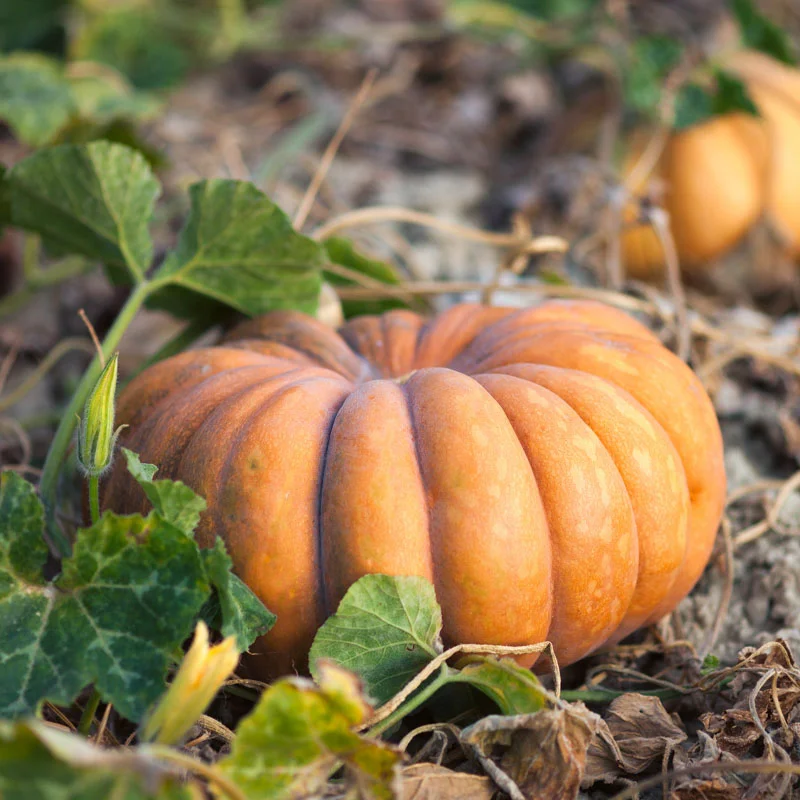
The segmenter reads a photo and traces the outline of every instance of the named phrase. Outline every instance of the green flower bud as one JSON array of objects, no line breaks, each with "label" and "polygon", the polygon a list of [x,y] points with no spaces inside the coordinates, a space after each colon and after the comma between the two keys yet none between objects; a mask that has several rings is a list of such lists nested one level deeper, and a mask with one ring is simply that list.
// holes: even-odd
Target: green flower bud
[{"label": "green flower bud", "polygon": [[78,460],[81,467],[88,476],[99,476],[109,467],[112,461],[114,448],[120,429],[114,430],[116,388],[118,372],[118,354],[114,354],[105,367],[94,389],[88,398],[84,408],[84,413],[78,429]]}]

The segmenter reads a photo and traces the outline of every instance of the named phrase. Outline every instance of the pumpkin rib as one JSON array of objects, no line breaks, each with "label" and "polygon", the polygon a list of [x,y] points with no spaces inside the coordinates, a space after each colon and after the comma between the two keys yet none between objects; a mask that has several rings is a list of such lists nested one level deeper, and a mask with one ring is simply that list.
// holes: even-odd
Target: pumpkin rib
[{"label": "pumpkin rib", "polygon": [[601,646],[622,623],[637,588],[638,566],[638,543],[636,522],[628,490],[614,460],[590,426],[556,393],[514,374],[498,372],[474,377],[501,406],[521,443],[531,467],[542,501],[553,553],[553,611],[546,638],[553,643],[559,662],[572,663]]},{"label": "pumpkin rib", "polygon": [[445,619],[443,635],[448,642],[527,644],[544,641],[551,619],[552,600],[551,571],[552,555],[545,516],[530,464],[502,408],[480,384],[468,376],[442,367],[417,370],[405,383],[420,455],[420,471],[428,501],[434,586]]},{"label": "pumpkin rib", "polygon": [[431,580],[433,575],[428,526],[428,515],[412,421],[403,388],[393,381],[378,380],[357,387],[345,401],[331,429],[322,483],[320,520],[326,591],[333,609],[349,586],[363,574],[416,575]]},{"label": "pumpkin rib", "polygon": [[[571,408],[597,436],[619,471],[633,508],[639,545],[639,566],[635,595],[614,637],[621,638],[651,620],[654,612],[662,603],[677,579],[687,554],[689,495],[683,463],[669,436],[660,424],[630,393],[601,377],[571,369],[533,364],[517,364],[500,368],[494,373],[512,375],[550,390]],[[647,449],[638,446],[643,439]]]}]

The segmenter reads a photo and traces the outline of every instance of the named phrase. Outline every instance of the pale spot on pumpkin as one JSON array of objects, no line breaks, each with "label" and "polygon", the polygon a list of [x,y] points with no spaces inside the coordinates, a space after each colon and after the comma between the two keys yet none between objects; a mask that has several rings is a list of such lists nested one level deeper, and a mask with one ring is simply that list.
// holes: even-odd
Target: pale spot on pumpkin
[{"label": "pale spot on pumpkin", "polygon": [[548,401],[538,392],[534,389],[529,387],[525,391],[525,399],[532,404],[541,407],[545,407],[549,405]]},{"label": "pale spot on pumpkin", "polygon": [[597,483],[599,484],[601,495],[601,501],[604,507],[608,507],[611,500],[608,474],[606,469],[599,466],[596,470]]},{"label": "pale spot on pumpkin", "polygon": [[583,494],[586,490],[588,482],[584,470],[577,464],[573,464],[570,468],[570,477],[572,481],[574,490],[579,494]]},{"label": "pale spot on pumpkin", "polygon": [[596,441],[590,437],[577,435],[572,438],[572,445],[579,451],[592,458],[596,456]]},{"label": "pale spot on pumpkin", "polygon": [[628,362],[620,352],[612,349],[605,345],[595,344],[587,344],[580,348],[581,355],[589,356],[602,363],[613,365],[619,371],[633,376],[637,376],[641,373],[638,368]]},{"label": "pale spot on pumpkin", "polygon": [[480,447],[486,447],[489,443],[489,437],[483,429],[479,425],[475,424],[471,428],[471,433],[474,443]]},{"label": "pale spot on pumpkin", "polygon": [[587,521],[583,518],[578,521],[576,525],[576,531],[580,536],[585,536],[589,533],[590,529]]},{"label": "pale spot on pumpkin", "polygon": [[653,468],[653,462],[651,454],[648,450],[638,447],[634,447],[632,454],[634,460],[641,471],[646,475],[651,475]]},{"label": "pale spot on pumpkin", "polygon": [[607,514],[598,534],[599,538],[603,543],[608,544],[611,542],[613,533],[613,525],[612,518]]},{"label": "pale spot on pumpkin", "polygon": [[496,499],[500,498],[501,494],[501,488],[499,484],[490,484],[486,487],[486,491],[489,496]]},{"label": "pale spot on pumpkin", "polygon": [[589,582],[586,587],[586,591],[590,594],[594,594],[598,587],[598,583],[597,579],[593,578]]},{"label": "pale spot on pumpkin", "polygon": [[627,554],[630,548],[630,534],[623,534],[618,537],[616,546],[618,552],[621,557]]}]

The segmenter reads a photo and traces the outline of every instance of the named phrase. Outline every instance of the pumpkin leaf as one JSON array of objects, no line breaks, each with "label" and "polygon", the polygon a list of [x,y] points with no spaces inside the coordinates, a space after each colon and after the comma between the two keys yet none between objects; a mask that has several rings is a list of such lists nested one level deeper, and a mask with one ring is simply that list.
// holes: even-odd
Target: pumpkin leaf
[{"label": "pumpkin leaf", "polygon": [[154,465],[142,463],[138,455],[126,448],[121,448],[127,462],[128,470],[142,488],[154,509],[161,517],[192,538],[202,513],[206,507],[206,501],[182,482],[169,480],[153,480],[158,468]]},{"label": "pumpkin leaf", "polygon": [[796,63],[792,50],[790,39],[786,32],[764,15],[751,0],[732,0],[731,7],[740,29],[744,43],[747,47],[761,51],[785,63],[792,65]]},{"label": "pumpkin leaf", "polygon": [[47,552],[44,542],[44,515],[33,487],[12,471],[0,475],[0,642],[0,716],[13,718],[32,713],[44,699],[69,706],[83,687],[90,683],[127,718],[137,721],[163,690],[167,668],[176,649],[189,634],[195,618],[210,589],[196,543],[159,515],[119,517],[108,512],[93,526],[78,532],[72,555],[63,561],[61,575],[51,582],[42,575]]},{"label": "pumpkin leaf", "polygon": [[442,624],[442,617],[432,584],[420,577],[394,577],[383,575],[366,575],[352,585],[343,598],[335,614],[326,621],[316,634],[309,656],[312,677],[318,678],[320,661],[329,660],[355,673],[363,681],[366,694],[379,705],[390,699],[430,661],[441,651],[440,635]]},{"label": "pumpkin leaf", "polygon": [[219,762],[219,768],[239,786],[248,798],[278,800],[315,795],[322,790],[331,774],[340,766],[344,766],[346,779],[360,797],[389,800],[396,796],[397,768],[401,755],[388,745],[359,735],[352,728],[364,720],[369,709],[359,694],[356,680],[342,671],[329,666],[321,670],[321,686],[316,686],[308,680],[293,678],[280,680],[266,690],[253,712],[240,723],[229,756]]},{"label": "pumpkin leaf", "polygon": [[0,58],[0,120],[6,123],[21,142],[33,146],[42,146],[53,140],[76,110],[68,82],[64,78],[57,62],[37,54],[17,53]]},{"label": "pumpkin leaf", "polygon": [[150,305],[190,318],[209,313],[210,305],[197,303],[203,298],[235,309],[247,315],[257,315],[277,308],[291,308],[314,313],[321,286],[321,268],[324,262],[323,249],[318,243],[294,231],[287,216],[254,185],[241,181],[216,179],[199,182],[190,188],[191,211],[176,248],[167,258],[155,276],[155,281],[165,287],[150,300]]},{"label": "pumpkin leaf", "polygon": [[449,673],[449,683],[465,683],[482,692],[495,702],[502,714],[509,715],[535,713],[545,707],[547,696],[537,677],[528,669],[521,666],[511,659],[499,659],[492,657],[477,657],[461,662],[459,671]]},{"label": "pumpkin leaf", "polygon": [[152,258],[153,245],[148,229],[160,187],[144,157],[140,153],[120,145],[99,141],[84,145],[64,145],[37,152],[14,166],[8,173],[12,219],[14,224],[41,235],[49,247],[59,253],[78,254],[104,262],[114,280],[142,280]]},{"label": "pumpkin leaf", "polygon": [[629,55],[628,62],[622,70],[623,78],[623,91],[626,104],[633,109],[649,115],[655,115],[660,104],[665,79],[668,74],[679,62],[683,54],[683,45],[674,39],[664,36],[645,36],[635,39]]},{"label": "pumpkin leaf", "polygon": [[[394,267],[387,262],[367,256],[358,251],[351,240],[341,237],[330,237],[323,242],[326,255],[330,262],[372,280],[389,285],[399,285],[401,281]],[[377,314],[396,308],[407,308],[408,304],[395,297],[388,297],[372,300],[342,300],[343,312],[346,318],[360,315]],[[357,280],[326,269],[324,273],[325,279],[335,286],[350,286],[359,285]]]},{"label": "pumpkin leaf", "polygon": [[201,550],[201,554],[208,578],[215,591],[200,613],[210,627],[221,632],[225,636],[235,636],[240,650],[245,651],[256,639],[269,631],[274,625],[277,618],[236,575],[231,572],[232,562],[221,539],[217,538],[214,547]]},{"label": "pumpkin leaf", "polygon": [[14,723],[0,721],[0,795],[6,800],[106,800],[113,797],[122,800],[192,800],[191,790],[181,784],[180,778],[144,751],[136,749],[112,750],[97,747],[81,736],[52,728],[37,720]]},{"label": "pumpkin leaf", "polygon": [[716,81],[716,91],[713,96],[713,110],[715,114],[721,114],[740,111],[759,117],[759,110],[750,95],[745,84],[738,78],[730,72],[717,68],[714,73]]},{"label": "pumpkin leaf", "polygon": [[675,115],[673,125],[674,129],[679,131],[697,125],[713,116],[714,112],[713,96],[707,88],[694,83],[687,83],[680,89],[676,98]]}]

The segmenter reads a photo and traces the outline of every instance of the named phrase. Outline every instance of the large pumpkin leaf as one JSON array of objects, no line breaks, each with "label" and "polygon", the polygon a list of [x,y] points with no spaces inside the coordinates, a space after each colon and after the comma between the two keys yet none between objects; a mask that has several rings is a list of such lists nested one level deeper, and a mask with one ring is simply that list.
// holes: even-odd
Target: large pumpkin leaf
[{"label": "large pumpkin leaf", "polygon": [[252,800],[279,800],[317,795],[324,787],[329,777],[340,765],[344,765],[348,782],[355,786],[358,797],[390,800],[396,796],[397,766],[401,756],[388,745],[363,737],[353,731],[353,727],[363,721],[370,709],[358,694],[356,679],[342,671],[328,667],[322,670],[320,687],[301,679],[283,679],[265,691],[254,711],[241,722],[229,756],[218,765]]},{"label": "large pumpkin leaf", "polygon": [[0,795],[6,800],[125,800],[190,800],[194,796],[167,767],[145,753],[132,748],[114,751],[94,746],[81,736],[54,729],[36,720],[14,724],[0,721]]},{"label": "large pumpkin leaf", "polygon": [[329,660],[356,673],[364,683],[366,694],[376,703],[383,703],[395,694],[441,651],[439,636],[442,625],[441,609],[437,603],[433,586],[423,578],[367,575],[351,586],[342,600],[336,613],[325,622],[316,635],[309,656],[312,675],[317,679],[320,661]]},{"label": "large pumpkin leaf", "polygon": [[32,486],[14,473],[6,472],[0,478],[0,642],[0,716],[17,717],[34,712],[44,698],[67,706],[88,683],[94,683],[101,695],[129,719],[138,720],[163,690],[166,672],[173,654],[192,629],[193,620],[210,591],[197,545],[180,530],[153,512],[147,519],[140,516],[119,517],[107,512],[96,525],[79,531],[72,555],[63,562],[61,575],[53,582],[46,581],[42,571],[46,557],[43,512]]},{"label": "large pumpkin leaf", "polygon": [[111,271],[114,278],[142,279],[152,260],[153,245],[148,229],[160,187],[144,157],[139,153],[123,146],[100,141],[84,145],[64,145],[40,151],[25,159],[10,170],[7,177],[10,194],[12,223],[41,235],[49,246],[58,252],[79,254],[103,262]]},{"label": "large pumpkin leaf", "polygon": [[0,121],[7,123],[19,140],[33,146],[40,146],[50,142],[67,123],[76,109],[68,82],[63,77],[61,69],[57,63],[45,57],[34,54],[14,54],[0,58]]},{"label": "large pumpkin leaf", "polygon": [[209,305],[197,302],[202,298],[231,307],[247,315],[255,315],[279,308],[291,308],[312,312],[316,309],[321,283],[321,268],[325,260],[322,247],[312,240],[294,231],[287,216],[254,185],[241,181],[216,179],[199,182],[190,188],[191,211],[176,249],[167,258],[155,277],[156,283],[164,286],[150,304],[190,318],[209,313]]}]

